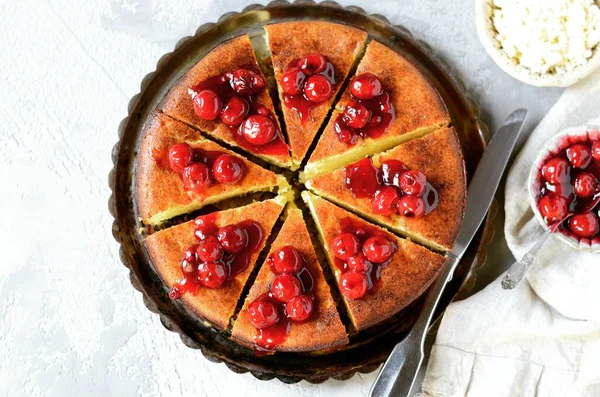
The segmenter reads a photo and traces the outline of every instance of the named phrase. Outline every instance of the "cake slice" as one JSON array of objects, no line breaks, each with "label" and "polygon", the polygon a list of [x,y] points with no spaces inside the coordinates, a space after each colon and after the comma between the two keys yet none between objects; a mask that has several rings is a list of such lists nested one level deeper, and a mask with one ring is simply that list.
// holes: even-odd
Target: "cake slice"
[{"label": "cake slice", "polygon": [[[319,21],[297,21],[273,24],[265,26],[285,124],[293,161],[300,162],[305,156],[311,144],[330,110],[338,92],[364,46],[367,36],[365,31],[339,24]],[[304,92],[308,84],[314,84],[314,80],[326,87],[322,97],[314,98],[307,96]]]},{"label": "cake slice", "polygon": [[255,203],[243,207],[207,214],[196,219],[155,233],[146,238],[145,245],[152,263],[163,282],[170,290],[169,296],[173,299],[180,299],[184,305],[203,320],[222,330],[226,329],[248,278],[254,267],[257,259],[286,203],[287,199],[281,195],[273,199]]},{"label": "cake slice", "polygon": [[420,296],[436,278],[447,259],[407,240],[399,238],[384,230],[309,192],[303,192],[302,197],[308,206],[314,219],[331,267],[334,273],[353,324],[358,331],[362,330],[393,316]]},{"label": "cake slice", "polygon": [[[164,114],[153,112],[144,126],[136,166],[136,200],[139,212],[143,222],[149,225],[157,225],[173,217],[196,210],[204,206],[230,198],[260,191],[273,191],[278,185],[283,191],[287,185],[286,180],[211,141],[201,138],[198,132]],[[209,180],[206,187],[191,181],[198,170],[188,173],[184,168],[189,160],[191,164],[196,162],[205,163],[207,167],[199,170],[207,172]],[[182,164],[171,164],[171,155],[177,158]],[[182,159],[181,153],[194,156],[195,159]]]},{"label": "cake slice", "polygon": [[219,140],[242,149],[278,166],[294,169],[300,164],[293,164],[289,152],[289,147],[285,142],[273,105],[266,86],[266,80],[260,69],[248,35],[243,35],[225,42],[216,47],[189,69],[173,86],[158,105],[159,110],[202,131]]},{"label": "cake slice", "polygon": [[391,49],[376,41],[371,41],[367,47],[364,57],[359,64],[355,75],[338,103],[311,156],[304,170],[304,180],[343,166],[366,156],[389,149],[401,143],[424,135],[450,123],[450,117],[445,105],[436,90],[427,79],[410,61]]},{"label": "cake slice", "polygon": [[[317,194],[428,247],[438,251],[450,251],[461,227],[466,201],[466,180],[464,164],[460,143],[454,128],[444,128],[423,137],[402,144],[384,153],[360,160],[345,167],[317,177],[307,182],[306,186]],[[410,197],[418,182],[419,174],[426,179],[422,192],[422,198]],[[424,205],[421,215],[415,212],[420,204]],[[408,175],[401,175],[408,170]]]},{"label": "cake slice", "polygon": [[[239,343],[258,350],[306,352],[311,351],[330,350],[348,343],[345,327],[341,322],[328,285],[325,280],[300,209],[295,208],[290,210],[281,230],[272,245],[267,259],[262,266],[233,327],[232,336]],[[268,308],[275,308],[278,319],[266,317]],[[275,324],[261,324],[266,320]],[[294,290],[299,285],[300,289]]]}]

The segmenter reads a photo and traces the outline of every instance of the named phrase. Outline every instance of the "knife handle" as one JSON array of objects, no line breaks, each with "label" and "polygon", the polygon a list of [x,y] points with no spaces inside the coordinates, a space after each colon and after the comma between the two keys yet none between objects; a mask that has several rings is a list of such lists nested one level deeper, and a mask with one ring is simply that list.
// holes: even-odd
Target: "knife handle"
[{"label": "knife handle", "polygon": [[370,392],[370,397],[408,397],[422,363],[424,355],[424,341],[436,308],[446,284],[450,279],[459,262],[459,258],[448,254],[448,260],[439,276],[428,291],[421,311],[408,335],[403,341],[396,345],[391,354],[384,364]]}]

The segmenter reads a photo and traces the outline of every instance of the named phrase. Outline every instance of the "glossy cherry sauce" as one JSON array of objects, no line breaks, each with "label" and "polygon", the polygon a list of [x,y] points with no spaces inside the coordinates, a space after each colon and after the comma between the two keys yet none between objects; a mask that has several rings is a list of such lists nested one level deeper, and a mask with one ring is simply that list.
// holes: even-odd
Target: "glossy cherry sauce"
[{"label": "glossy cherry sauce", "polygon": [[[305,123],[312,109],[320,105],[320,103],[316,103],[311,101],[302,93],[294,95],[283,93],[282,96],[285,106],[292,109],[298,113],[302,124]],[[318,73],[326,78],[333,87],[336,83],[335,76],[335,70],[331,62],[327,61],[327,65],[324,71]],[[292,61],[286,66],[285,72],[301,68],[300,67],[301,58]]]},{"label": "glossy cherry sauce", "polygon": [[[345,183],[347,188],[358,198],[368,198],[373,199],[378,190],[385,186],[391,186],[398,189],[400,196],[402,193],[398,181],[398,177],[387,175],[385,170],[380,167],[375,167],[371,158],[365,158],[346,167],[346,176]],[[425,216],[436,210],[439,204],[439,195],[436,189],[427,181],[426,190],[422,197],[425,202]],[[406,171],[410,170],[407,166],[396,160],[392,160],[400,167]]]},{"label": "glossy cherry sauce", "polygon": [[[389,234],[366,223],[350,218],[345,218],[340,221],[339,233],[351,233],[358,237],[361,250],[365,241],[371,237],[381,237],[386,239],[392,244],[393,250],[390,259],[382,263],[372,263],[370,270],[364,273],[367,277],[368,283],[368,292],[378,287],[382,270],[391,262],[395,252],[397,252],[398,247],[395,239]],[[342,275],[350,270],[347,262],[336,257],[334,257],[334,263],[337,269],[339,269]]]},{"label": "glossy cherry sauce", "polygon": [[[247,233],[248,239],[246,246],[241,252],[234,254],[225,252],[219,262],[224,265],[227,278],[224,285],[233,279],[247,268],[250,262],[251,255],[257,251],[263,241],[264,235],[263,231],[259,224],[251,220],[246,220],[236,224]],[[169,295],[171,299],[179,299],[183,294],[188,293],[195,294],[198,289],[203,287],[198,278],[198,274],[197,270],[186,274],[176,285],[172,287]],[[206,236],[215,235],[219,229],[215,222],[217,217],[214,213],[196,218],[196,226],[200,223],[204,224],[203,231]],[[197,240],[201,242],[198,233],[194,233]],[[199,259],[196,268],[200,264]],[[182,260],[182,267],[184,264],[184,260]],[[189,248],[196,246],[196,243]]]},{"label": "glossy cherry sauce", "polygon": [[[390,94],[384,90],[382,94],[370,99],[360,99],[352,95],[352,90],[349,90],[349,94],[353,101],[357,102],[371,112],[370,120],[363,128],[351,128],[344,120],[344,113],[338,115],[334,122],[334,129],[339,140],[350,146],[355,145],[361,139],[369,138],[374,139],[381,137],[395,120],[396,116],[394,107],[391,101]],[[345,112],[348,105],[346,105]]]},{"label": "glossy cherry sauce", "polygon": [[[286,311],[286,303],[282,302],[275,297],[272,291],[270,291],[261,295],[252,302],[263,301],[271,303],[276,307],[279,314],[279,321],[270,327],[264,328],[256,328],[256,334],[254,339],[255,347],[255,354],[262,355],[274,350],[278,346],[284,343],[290,331],[292,324],[299,323],[289,318]],[[285,274],[293,274],[299,279],[302,286],[302,294],[309,296],[313,302],[313,313],[315,312],[317,303],[313,292],[315,283],[313,276],[304,263],[298,272]],[[277,274],[274,270],[271,256],[267,260],[267,264],[273,273]]]},{"label": "glossy cherry sauce", "polygon": [[[224,74],[211,77],[190,88],[189,92],[192,97],[204,89],[210,89],[216,92],[219,96],[223,104],[227,103],[229,99],[236,96],[240,96],[248,101],[250,108],[247,116],[258,114],[263,114],[273,121],[277,129],[276,135],[274,139],[268,143],[262,146],[253,145],[246,140],[241,131],[240,126],[227,126],[227,127],[238,144],[251,152],[259,154],[279,156],[280,155],[288,155],[289,151],[289,147],[285,142],[282,134],[278,127],[276,116],[264,106],[257,102],[257,94],[249,95],[242,95],[234,90],[230,83],[231,76],[229,72]],[[254,71],[258,75],[262,76],[259,70],[252,65],[247,65],[242,68]]]},{"label": "glossy cherry sauce", "polygon": [[[548,155],[546,159],[542,162],[542,168],[539,169],[538,178],[541,188],[538,198],[538,205],[541,198],[548,195],[559,195],[565,197],[569,201],[568,214],[581,214],[587,211],[592,212],[595,216],[600,217],[600,204],[596,204],[593,209],[591,207],[600,194],[599,190],[591,197],[586,198],[580,197],[575,193],[574,182],[578,176],[584,173],[591,173],[600,182],[600,161],[594,156],[588,166],[582,169],[570,166],[569,171],[568,179],[560,183],[552,184],[545,180],[542,174],[543,166],[551,160],[557,158],[563,159],[570,163],[567,154],[567,150],[577,144],[582,144],[591,148],[594,143],[600,141],[600,132],[594,131],[588,131],[587,134],[579,136],[565,136],[558,144],[558,150]],[[576,239],[583,243],[592,244],[600,244],[600,231],[590,238],[582,237],[570,229],[569,219],[558,225],[557,231],[565,235]],[[554,223],[545,218],[547,224],[551,226]]]}]

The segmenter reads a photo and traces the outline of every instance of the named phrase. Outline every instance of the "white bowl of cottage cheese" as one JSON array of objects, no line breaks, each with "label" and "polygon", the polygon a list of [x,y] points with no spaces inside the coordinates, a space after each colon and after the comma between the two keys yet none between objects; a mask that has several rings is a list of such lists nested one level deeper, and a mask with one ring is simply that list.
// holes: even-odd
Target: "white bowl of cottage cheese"
[{"label": "white bowl of cottage cheese", "polygon": [[600,68],[600,0],[476,0],[476,19],[478,34],[483,45],[496,64],[507,73],[524,82],[535,86],[558,87],[570,86]]}]

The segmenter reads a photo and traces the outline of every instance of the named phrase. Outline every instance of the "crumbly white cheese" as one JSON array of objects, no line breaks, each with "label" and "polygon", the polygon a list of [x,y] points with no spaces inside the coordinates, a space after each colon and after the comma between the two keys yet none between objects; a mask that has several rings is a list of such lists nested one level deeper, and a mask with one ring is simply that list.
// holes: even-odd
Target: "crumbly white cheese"
[{"label": "crumbly white cheese", "polygon": [[594,0],[492,0],[492,21],[495,31],[495,37],[501,49],[514,64],[527,69],[534,75],[556,74],[561,75],[586,64],[600,42],[600,9]]}]

